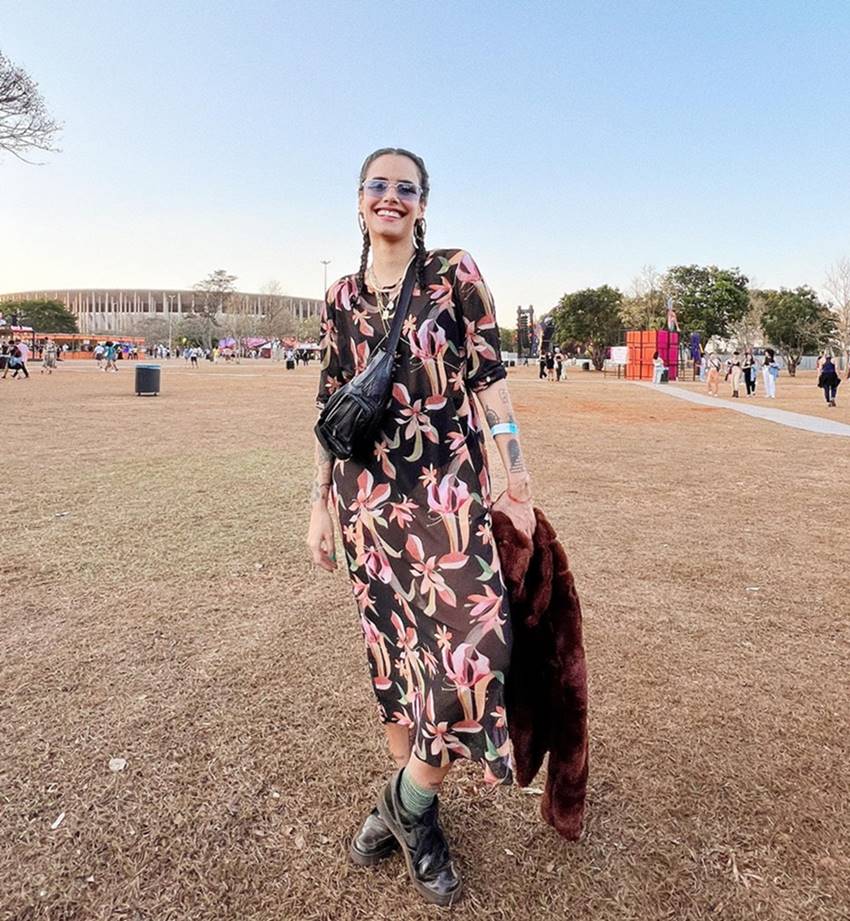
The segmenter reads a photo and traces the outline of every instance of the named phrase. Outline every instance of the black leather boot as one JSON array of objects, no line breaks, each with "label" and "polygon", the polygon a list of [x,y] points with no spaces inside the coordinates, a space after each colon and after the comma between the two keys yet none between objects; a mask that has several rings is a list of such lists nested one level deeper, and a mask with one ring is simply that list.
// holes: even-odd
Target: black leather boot
[{"label": "black leather boot", "polygon": [[389,856],[397,850],[398,844],[395,837],[378,813],[376,807],[367,817],[350,844],[349,853],[351,860],[358,865],[363,866],[374,865]]},{"label": "black leather boot", "polygon": [[458,899],[462,886],[460,874],[454,867],[446,840],[438,819],[438,805],[437,798],[421,817],[412,816],[405,811],[401,803],[399,791],[401,770],[390,779],[378,802],[378,812],[389,830],[394,834],[401,847],[411,881],[419,893],[430,903],[445,906],[451,905]]}]

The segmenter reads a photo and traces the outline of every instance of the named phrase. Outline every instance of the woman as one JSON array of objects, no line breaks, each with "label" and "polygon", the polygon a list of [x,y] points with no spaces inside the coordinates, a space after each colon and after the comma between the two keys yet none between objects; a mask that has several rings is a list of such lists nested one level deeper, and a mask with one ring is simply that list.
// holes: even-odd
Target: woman
[{"label": "woman", "polygon": [[[425,239],[429,178],[423,160],[406,150],[386,147],[368,156],[361,170],[357,212],[364,244],[358,273],[340,278],[328,291],[322,321],[322,364],[317,405],[361,370],[388,332],[406,271],[413,263],[417,279],[401,339],[390,404],[372,454],[363,462],[333,460],[319,443],[308,542],[315,564],[329,572],[336,568],[333,525],[328,506],[329,497],[339,515],[345,558],[364,634],[373,686],[391,757],[399,767],[350,844],[350,856],[357,864],[374,864],[401,847],[414,888],[430,902],[447,906],[457,898],[462,884],[438,821],[436,795],[454,760],[464,757],[482,764],[487,782],[511,782],[512,761],[504,714],[504,675],[509,663],[511,639],[508,604],[491,528],[490,507],[505,512],[520,531],[531,537],[535,525],[530,486],[500,356],[499,334],[490,292],[470,255],[462,250],[426,250]],[[478,400],[507,472],[508,487],[492,505],[481,415]]]},{"label": "woman", "polygon": [[765,394],[768,398],[775,399],[776,393],[776,380],[779,370],[775,358],[774,350],[767,348],[765,350],[762,368],[762,372],[765,389]]},{"label": "woman", "polygon": [[57,347],[52,338],[48,338],[44,346],[43,353],[41,374],[46,369],[50,375],[57,366]]},{"label": "woman", "polygon": [[727,359],[727,380],[730,380],[731,388],[731,396],[734,398],[739,398],[740,385],[743,377],[739,352],[736,349],[730,359]]},{"label": "woman", "polygon": [[755,360],[751,349],[746,349],[744,355],[742,367],[747,398],[755,394],[756,380],[756,373]]},{"label": "woman", "polygon": [[658,384],[662,383],[663,373],[666,368],[665,364],[658,351],[653,352],[652,365],[653,363],[653,383]]},{"label": "woman", "polygon": [[828,406],[832,407],[836,406],[836,398],[838,386],[840,385],[840,379],[831,355],[827,354],[823,357],[818,380],[818,387],[822,388]]},{"label": "woman", "polygon": [[722,366],[720,358],[716,354],[712,354],[707,360],[708,371],[707,372],[707,388],[709,395],[719,396],[719,386],[720,374]]}]

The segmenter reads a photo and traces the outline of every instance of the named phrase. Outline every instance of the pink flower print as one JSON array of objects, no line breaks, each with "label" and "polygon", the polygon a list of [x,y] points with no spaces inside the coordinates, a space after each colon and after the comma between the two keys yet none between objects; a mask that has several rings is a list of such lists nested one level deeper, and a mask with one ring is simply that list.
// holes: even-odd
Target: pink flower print
[{"label": "pink flower print", "polygon": [[423,660],[429,675],[432,677],[436,674],[438,667],[438,662],[433,653],[426,648],[423,652]]},{"label": "pink flower print", "polygon": [[357,326],[361,334],[365,336],[374,336],[375,330],[369,321],[370,316],[369,312],[364,309],[354,309],[352,313],[352,319]]},{"label": "pink flower print", "polygon": [[414,628],[405,625],[399,616],[394,612],[391,615],[391,621],[396,630],[397,638],[396,646],[400,649],[407,651],[414,651],[418,643],[418,637]]},{"label": "pink flower print", "polygon": [[405,320],[402,329],[402,337],[406,339],[416,330],[417,322],[416,317],[408,315]]},{"label": "pink flower print", "polygon": [[492,527],[490,523],[484,520],[479,526],[476,532],[476,536],[481,540],[482,544],[489,545],[492,543]]},{"label": "pink flower print", "polygon": [[453,307],[453,296],[452,285],[448,277],[443,276],[439,283],[429,285],[428,295],[431,302],[439,305],[445,309]]},{"label": "pink flower print", "polygon": [[454,457],[461,463],[471,460],[465,435],[461,432],[453,431],[447,435],[446,442],[450,448]]},{"label": "pink flower print", "polygon": [[427,490],[429,509],[441,515],[455,515],[469,498],[468,486],[454,474],[446,474],[438,486],[434,484],[430,485]]},{"label": "pink flower print", "polygon": [[401,503],[390,503],[392,510],[389,516],[389,522],[397,522],[399,526],[403,528],[408,524],[414,520],[413,511],[420,506],[412,500],[406,497]]},{"label": "pink flower print", "polygon": [[496,352],[484,337],[480,335],[479,331],[493,328],[496,324],[495,319],[491,314],[485,314],[476,321],[465,317],[464,321],[466,326],[465,339],[466,352],[471,359],[473,371],[477,368],[480,363],[479,355],[486,359],[496,360]]},{"label": "pink flower print", "polygon": [[353,303],[355,303],[357,291],[356,279],[352,277],[348,277],[335,283],[331,288],[331,298],[335,300],[337,304],[347,311],[351,311]]},{"label": "pink flower print", "polygon": [[465,387],[465,382],[463,369],[460,369],[449,376],[449,382],[451,385],[453,391],[458,392],[463,391]]},{"label": "pink flower print", "polygon": [[414,728],[415,724],[408,714],[404,711],[396,710],[393,714],[392,722],[396,724],[410,729]]},{"label": "pink flower print", "polygon": [[382,440],[375,443],[374,455],[380,462],[383,473],[388,477],[395,479],[396,475],[396,469],[390,459],[390,446],[386,441]]},{"label": "pink flower print", "polygon": [[362,616],[368,610],[375,610],[374,605],[374,599],[370,596],[369,591],[370,586],[368,582],[364,582],[356,577],[352,577],[352,584],[353,594],[359,610]]},{"label": "pink flower print", "polygon": [[371,578],[376,578],[384,584],[389,584],[392,579],[392,570],[386,553],[380,548],[373,545],[364,548],[363,552],[358,558],[356,562],[358,566],[365,566],[367,572]]},{"label": "pink flower print", "polygon": [[435,634],[437,645],[440,650],[443,650],[451,647],[452,634],[444,625],[439,624],[436,629]]},{"label": "pink flower print", "polygon": [[453,652],[449,649],[444,648],[442,654],[444,669],[448,680],[453,684],[464,713],[464,720],[453,725],[454,731],[475,732],[482,731],[481,721],[486,712],[486,689],[495,677],[490,668],[489,659],[469,643],[463,643]]},{"label": "pink flower print", "polygon": [[496,630],[499,636],[503,639],[501,627],[503,620],[501,615],[502,607],[502,597],[496,594],[489,585],[485,585],[483,594],[470,594],[467,600],[473,603],[470,613],[470,618],[476,621],[483,627],[484,635],[492,630]]},{"label": "pink flower print", "polygon": [[424,401],[420,399],[412,402],[405,384],[395,383],[392,390],[393,396],[401,405],[400,415],[396,420],[398,424],[405,425],[404,438],[419,438],[423,435],[436,444],[438,440],[438,436],[427,412],[431,409],[441,409],[447,402],[445,397],[437,396],[427,397]]},{"label": "pink flower print", "polygon": [[363,371],[368,363],[371,352],[369,342],[365,340],[356,344],[352,338],[350,344],[355,367],[355,375]]},{"label": "pink flower print", "polygon": [[456,595],[446,582],[440,570],[444,568],[455,569],[465,565],[468,558],[465,554],[452,553],[443,555],[438,559],[436,555],[426,558],[422,541],[418,536],[410,534],[406,543],[406,549],[414,561],[411,567],[414,577],[420,580],[419,592],[428,599],[424,612],[431,617],[436,610],[436,596],[453,608],[456,604]]},{"label": "pink flower print", "polygon": [[418,478],[425,488],[436,484],[438,476],[438,469],[432,465],[427,466],[429,467],[422,467],[422,473]]},{"label": "pink flower print", "polygon": [[411,332],[408,336],[408,340],[413,356],[423,361],[433,360],[441,356],[446,348],[446,332],[432,317],[423,321],[417,330]]},{"label": "pink flower print", "polygon": [[391,663],[386,648],[386,637],[366,618],[361,616],[361,624],[367,649],[374,663],[375,673],[373,680],[375,687],[381,690],[385,690],[391,687],[392,683],[389,677],[391,669]]},{"label": "pink flower print", "polygon": [[444,669],[447,677],[457,689],[472,689],[479,681],[491,675],[489,659],[468,643],[462,643],[452,652],[450,648],[444,648],[442,654]]},{"label": "pink flower print", "polygon": [[358,491],[356,498],[349,506],[349,510],[354,513],[351,517],[351,522],[362,521],[366,524],[370,524],[375,520],[383,521],[381,506],[388,500],[391,493],[391,486],[386,483],[374,487],[374,479],[370,471],[364,469],[357,479]]},{"label": "pink flower print", "polygon": [[469,253],[464,252],[461,257],[456,269],[456,278],[459,282],[464,283],[478,284],[482,281],[482,277],[476,264]]},{"label": "pink flower print", "polygon": [[322,358],[321,369],[324,370],[329,366],[333,351],[338,353],[338,344],[334,320],[329,317],[324,317],[321,323],[321,328],[322,336],[320,342],[320,347],[322,351]]}]

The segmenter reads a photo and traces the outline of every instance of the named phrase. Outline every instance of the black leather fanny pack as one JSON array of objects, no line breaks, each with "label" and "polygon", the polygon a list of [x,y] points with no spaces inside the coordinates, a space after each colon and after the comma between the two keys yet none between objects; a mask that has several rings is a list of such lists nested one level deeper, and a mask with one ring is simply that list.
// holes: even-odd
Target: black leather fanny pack
[{"label": "black leather fanny pack", "polygon": [[416,272],[415,259],[408,268],[386,344],[375,350],[363,371],[333,393],[327,401],[315,426],[315,432],[322,445],[339,460],[346,460],[352,457],[365,460],[371,453],[390,399],[393,376],[397,361],[397,350],[402,327],[409,309]]}]

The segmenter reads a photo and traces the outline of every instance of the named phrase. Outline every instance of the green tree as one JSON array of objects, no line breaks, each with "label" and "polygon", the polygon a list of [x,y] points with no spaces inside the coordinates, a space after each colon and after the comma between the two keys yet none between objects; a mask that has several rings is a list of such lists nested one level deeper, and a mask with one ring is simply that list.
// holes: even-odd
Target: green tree
[{"label": "green tree", "polygon": [[216,270],[204,279],[193,286],[199,296],[195,298],[195,315],[201,317],[205,322],[204,344],[207,348],[211,348],[213,326],[219,326],[218,318],[223,314],[228,313],[236,292],[235,283],[237,276],[231,275],[224,270]]},{"label": "green tree", "polygon": [[820,301],[816,293],[809,286],[801,286],[793,290],[783,289],[759,292],[766,303],[761,322],[768,341],[779,351],[787,366],[790,376],[795,376],[798,364],[805,353],[817,351],[828,344],[835,332],[836,318],[834,313]]},{"label": "green tree", "polygon": [[749,309],[748,279],[737,268],[721,269],[715,266],[688,265],[671,267],[664,276],[663,287],[672,299],[681,332],[686,335],[696,332],[701,333],[706,341],[714,336],[728,338],[732,325],[738,322]]},{"label": "green tree", "polygon": [[505,328],[500,328],[500,342],[501,350],[505,352],[516,352],[517,335],[515,329]]},{"label": "green tree", "polygon": [[585,346],[597,371],[602,368],[608,349],[620,341],[622,330],[620,311],[623,295],[618,289],[604,285],[594,289],[586,289],[563,295],[553,312],[555,324],[555,340],[561,342],[572,340]]},{"label": "green tree", "polygon": [[16,302],[9,302],[1,306],[7,319],[12,315],[18,315],[18,325],[29,326],[38,332],[73,333],[79,332],[75,315],[66,309],[62,301],[52,300],[27,300]]}]

